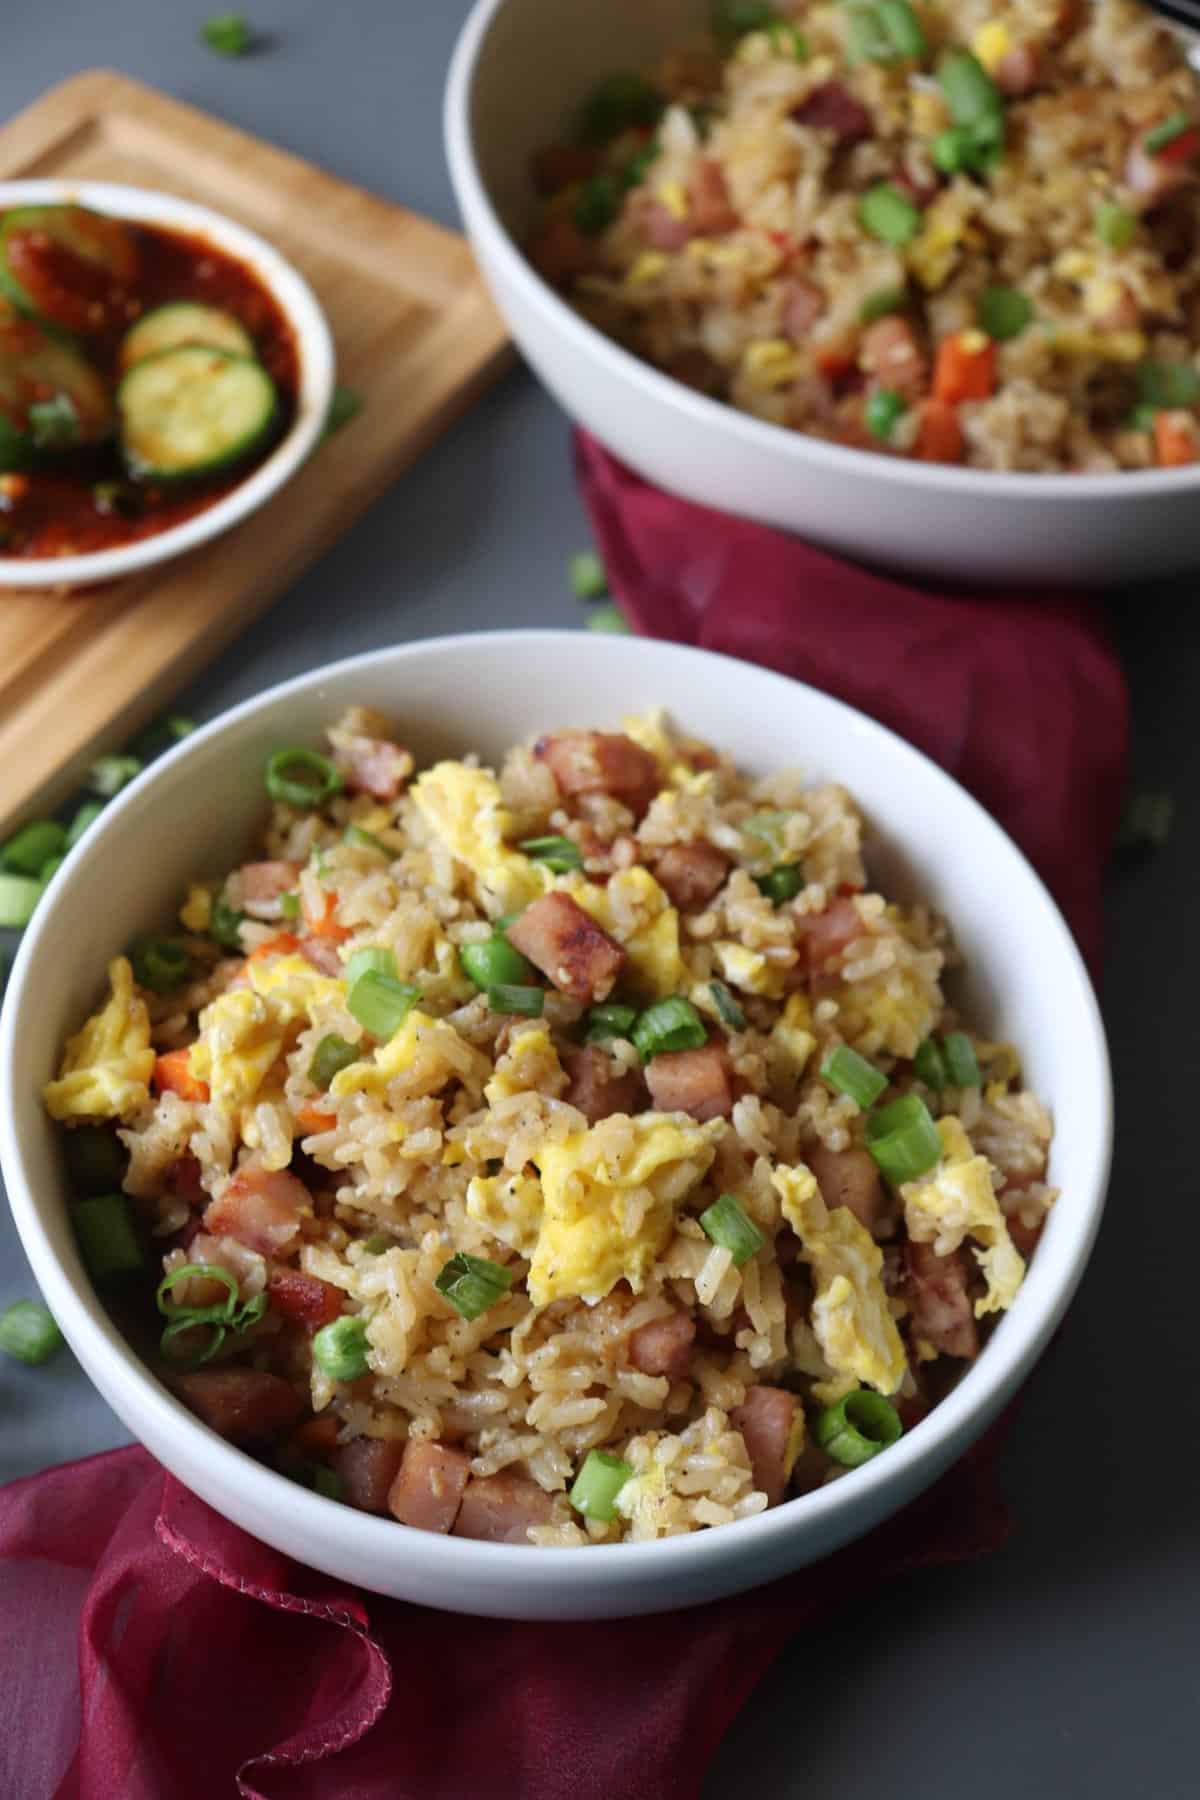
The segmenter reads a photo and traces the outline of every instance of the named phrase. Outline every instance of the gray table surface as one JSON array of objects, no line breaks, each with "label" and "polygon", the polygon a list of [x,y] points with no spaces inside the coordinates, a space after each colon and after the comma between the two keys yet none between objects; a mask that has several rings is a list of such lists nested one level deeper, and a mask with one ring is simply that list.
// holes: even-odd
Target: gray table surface
[{"label": "gray table surface", "polygon": [[[907,1579],[794,1643],[763,1683],[718,1751],[705,1797],[818,1795],[824,1800],[947,1800],[1086,1795],[1091,1800],[1178,1800],[1195,1795],[1200,1555],[1194,1470],[1195,1307],[1188,1270],[1163,1228],[1195,1208],[1193,903],[1200,855],[1200,745],[1194,725],[1200,645],[1185,608],[1151,597],[1115,610],[1135,702],[1135,775],[1175,790],[1179,820],[1167,848],[1151,863],[1110,880],[1104,1005],[1115,1058],[1119,1132],[1109,1218],[1067,1329],[1032,1383],[1004,1460],[1004,1483],[1019,1523],[1010,1545],[988,1561]],[[564,582],[564,560],[587,536],[570,477],[565,420],[524,371],[507,378],[180,701],[200,718],[327,659],[393,641],[497,625],[579,626],[581,615]],[[232,65],[208,55],[194,40],[205,6],[44,0],[7,33],[0,69],[0,114],[8,116],[63,76],[102,63],[141,77],[381,193],[452,223],[456,216],[441,149],[439,110],[443,72],[468,0],[260,0],[250,10],[272,39],[268,52]],[[0,1368],[0,1481],[122,1442],[126,1434],[68,1355],[36,1373],[4,1359]],[[0,1213],[0,1306],[33,1288],[7,1211]]]}]

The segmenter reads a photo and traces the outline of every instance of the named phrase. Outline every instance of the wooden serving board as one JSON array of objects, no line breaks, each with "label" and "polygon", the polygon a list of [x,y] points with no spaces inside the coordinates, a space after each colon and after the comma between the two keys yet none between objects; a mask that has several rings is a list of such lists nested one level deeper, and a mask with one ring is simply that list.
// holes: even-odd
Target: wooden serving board
[{"label": "wooden serving board", "polygon": [[37,802],[47,806],[64,797],[92,753],[119,746],[344,532],[504,365],[509,353],[505,333],[463,238],[121,74],[96,69],[57,85],[0,130],[0,177],[116,181],[180,195],[228,214],[275,244],[308,279],[328,318],[336,346],[339,378],[366,396],[364,410],[263,508],[233,530],[183,557],[91,591],[0,590],[0,834]]}]

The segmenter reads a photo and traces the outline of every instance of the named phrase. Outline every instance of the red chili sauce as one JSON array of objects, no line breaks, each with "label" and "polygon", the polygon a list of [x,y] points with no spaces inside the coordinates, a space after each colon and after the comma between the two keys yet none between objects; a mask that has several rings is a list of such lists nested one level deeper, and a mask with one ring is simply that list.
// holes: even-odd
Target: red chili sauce
[{"label": "red chili sauce", "polygon": [[[193,301],[217,307],[235,316],[254,339],[258,357],[276,383],[280,405],[276,435],[235,471],[172,486],[130,480],[115,442],[79,455],[61,472],[28,471],[0,476],[0,556],[35,559],[89,553],[148,538],[179,524],[214,505],[263,462],[294,421],[299,383],[299,360],[292,326],[268,289],[250,268],[202,237],[124,221],[137,248],[137,276],[130,290],[121,292],[118,306],[107,305],[109,324],[86,342],[89,359],[116,385],[117,355],[122,338],[138,317],[170,301]],[[59,290],[65,308],[72,296],[89,311],[93,323],[106,302],[88,293],[93,274],[85,262],[43,236],[30,236],[21,247],[24,268],[39,260],[41,280]],[[120,483],[119,508],[95,495],[96,484]]]}]

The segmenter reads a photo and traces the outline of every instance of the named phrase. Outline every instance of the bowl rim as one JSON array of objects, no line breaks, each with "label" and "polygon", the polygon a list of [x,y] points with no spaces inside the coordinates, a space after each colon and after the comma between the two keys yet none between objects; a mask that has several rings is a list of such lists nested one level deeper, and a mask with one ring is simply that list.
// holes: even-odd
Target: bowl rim
[{"label": "bowl rim", "polygon": [[[794,704],[810,705],[881,747],[902,780],[905,768],[971,816],[979,854],[995,857],[1026,879],[1028,902],[1040,909],[1058,951],[1064,988],[1087,1025],[1077,1054],[1086,1060],[1101,1127],[1073,1181],[1072,1235],[1059,1247],[1059,1273],[1044,1294],[1021,1295],[982,1354],[948,1395],[887,1453],[826,1486],[755,1516],[708,1530],[661,1540],[557,1549],[479,1542],[398,1528],[397,1521],[354,1512],[298,1487],[210,1431],[163,1387],[126,1341],[85,1277],[77,1287],[51,1246],[15,1122],[21,1109],[20,1022],[33,1001],[42,937],[67,887],[96,873],[111,824],[138,807],[153,784],[243,723],[337,679],[384,670],[417,681],[423,659],[457,656],[466,644],[493,660],[543,647],[579,654],[578,632],[534,629],[448,635],[362,653],[289,679],[231,708],[159,759],[124,789],[59,871],[19,945],[0,1018],[0,1158],[19,1235],[43,1294],[95,1386],[136,1394],[130,1410],[170,1440],[190,1439],[223,1489],[258,1493],[266,1510],[288,1508],[300,1534],[316,1539],[338,1532],[387,1568],[402,1568],[414,1554],[448,1585],[478,1580],[482,1598],[512,1578],[562,1578],[575,1586],[580,1600],[613,1582],[636,1584],[641,1577],[711,1571],[731,1558],[768,1562],[784,1540],[854,1507],[910,1475],[919,1487],[959,1451],[944,1452],[997,1397],[1007,1398],[1046,1346],[1082,1276],[1103,1212],[1111,1155],[1113,1120],[1111,1075],[1105,1034],[1092,984],[1069,928],[1040,878],[1008,834],[956,780],[899,735],[845,703],[777,672],[689,646],[655,643],[679,662],[678,693],[695,692],[709,679],[745,679],[786,686]],[[639,650],[637,639],[610,638],[593,648],[615,663]]]},{"label": "bowl rim", "polygon": [[76,202],[116,216],[165,229],[191,231],[211,239],[218,248],[248,265],[274,298],[295,333],[299,371],[296,415],[290,428],[267,458],[222,498],[182,523],[129,544],[65,557],[27,558],[0,556],[0,588],[25,589],[88,585],[110,581],[174,558],[227,531],[265,503],[298,471],[318,440],[327,416],[335,382],[335,354],[328,321],[308,282],[282,253],[252,230],[207,205],[165,192],[122,183],[52,179],[0,180],[0,209],[23,204]]},{"label": "bowl rim", "polygon": [[801,465],[815,464],[843,478],[872,476],[905,487],[981,501],[1033,501],[1049,506],[1077,499],[1174,496],[1200,487],[1200,462],[1179,468],[1087,473],[991,471],[922,462],[836,444],[759,419],[727,403],[696,392],[629,351],[584,319],[537,273],[500,219],[479,169],[474,145],[473,96],[480,60],[493,24],[511,0],[476,0],[455,42],[444,93],[443,132],[452,183],[468,230],[486,239],[487,253],[499,259],[505,276],[528,304],[549,314],[555,328],[579,354],[597,363],[610,378],[641,386],[656,402],[677,414],[682,429],[726,431],[749,450],[788,457]]}]

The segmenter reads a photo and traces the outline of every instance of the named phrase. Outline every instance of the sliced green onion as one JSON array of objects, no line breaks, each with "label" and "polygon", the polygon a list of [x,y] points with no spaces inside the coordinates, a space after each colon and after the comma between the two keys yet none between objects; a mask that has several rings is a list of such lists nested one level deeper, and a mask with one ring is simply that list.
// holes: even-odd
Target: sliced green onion
[{"label": "sliced green onion", "polygon": [[936,1165],[942,1154],[941,1139],[933,1119],[923,1100],[915,1094],[907,1094],[868,1116],[866,1123],[866,1147],[885,1177],[896,1186],[915,1179]]},{"label": "sliced green onion", "polygon": [[492,923],[492,928],[495,935],[505,935],[508,930],[522,915],[523,909],[497,917]]},{"label": "sliced green onion", "polygon": [[69,395],[59,392],[48,399],[32,402],[27,409],[28,430],[35,450],[53,452],[73,448],[80,444],[81,432],[79,414]]},{"label": "sliced green onion", "polygon": [[543,1015],[545,1000],[545,992],[542,988],[528,985],[499,983],[491,986],[486,990],[490,1010],[497,1013],[535,1018]]},{"label": "sliced green onion", "polygon": [[601,634],[628,635],[632,633],[632,629],[619,607],[613,603],[592,608],[587,617],[585,623],[587,630]]},{"label": "sliced green onion", "polygon": [[980,1087],[981,1083],[980,1071],[975,1051],[968,1034],[954,1031],[943,1039],[942,1050],[945,1065],[951,1084],[958,1088]]},{"label": "sliced green onion", "polygon": [[1200,374],[1190,363],[1157,361],[1148,359],[1137,365],[1136,378],[1139,396],[1142,402],[1158,408],[1171,409],[1192,407],[1200,400]]},{"label": "sliced green onion", "polygon": [[631,1465],[613,1454],[593,1449],[588,1453],[568,1494],[569,1503],[579,1514],[603,1523],[611,1522],[615,1515],[615,1502],[617,1495],[634,1473]]},{"label": "sliced green onion", "polygon": [[1032,302],[1016,288],[997,284],[984,289],[977,300],[977,317],[981,329],[995,341],[1005,341],[1016,337],[1026,328],[1033,316]]},{"label": "sliced green onion", "polygon": [[1153,430],[1157,413],[1159,409],[1146,403],[1140,403],[1133,408],[1126,423],[1126,428],[1133,431],[1148,432]]},{"label": "sliced green onion", "polygon": [[144,1266],[143,1253],[126,1196],[118,1192],[77,1201],[70,1209],[83,1261],[95,1281],[101,1281],[139,1270]]},{"label": "sliced green onion", "polygon": [[880,387],[869,395],[865,409],[865,422],[872,435],[885,442],[890,439],[895,427],[906,410],[906,403],[902,395],[894,390]]},{"label": "sliced green onion", "polygon": [[348,825],[343,835],[343,842],[348,846],[367,849],[390,855],[387,848],[377,836],[357,824]]},{"label": "sliced green onion", "polygon": [[899,57],[920,60],[928,54],[928,43],[918,18],[908,0],[878,0],[875,14]]},{"label": "sliced green onion", "polygon": [[640,1014],[632,1029],[632,1040],[644,1064],[658,1054],[702,1047],[707,1041],[707,1032],[700,1016],[693,1005],[684,998],[676,996],[655,1003]]},{"label": "sliced green onion", "polygon": [[312,1356],[324,1374],[335,1381],[353,1381],[365,1373],[368,1367],[366,1319],[355,1315],[344,1315],[316,1332],[312,1340]]},{"label": "sliced green onion", "polygon": [[747,1024],[744,1012],[727,985],[719,979],[714,979],[709,982],[709,990],[718,1014],[724,1024],[734,1030],[743,1030]]},{"label": "sliced green onion", "polygon": [[1175,111],[1147,133],[1143,139],[1143,144],[1146,151],[1153,155],[1160,152],[1193,127],[1195,121],[1187,111]]},{"label": "sliced green onion", "polygon": [[743,834],[754,838],[767,845],[772,854],[777,856],[782,854],[784,835],[790,816],[787,812],[776,809],[754,812],[742,822],[740,828]]},{"label": "sliced green onion", "polygon": [[581,868],[583,860],[581,851],[575,841],[563,836],[543,836],[520,841],[518,848],[532,860],[543,864],[555,873],[562,873]]},{"label": "sliced green onion", "polygon": [[[160,1339],[160,1348],[163,1354],[179,1367],[189,1371],[199,1368],[216,1356],[225,1343],[229,1328],[222,1320],[205,1318],[182,1313],[166,1325]],[[176,1348],[182,1339],[182,1349]]]},{"label": "sliced green onion", "polygon": [[907,289],[903,286],[895,286],[879,289],[867,297],[860,307],[859,316],[861,323],[872,323],[883,317],[899,312],[906,306],[908,297]]},{"label": "sliced green onion", "polygon": [[765,1238],[733,1195],[723,1194],[699,1216],[699,1223],[706,1234],[713,1242],[731,1253],[735,1267],[740,1267],[764,1247]]},{"label": "sliced green onion", "polygon": [[1097,207],[1094,221],[1096,233],[1108,247],[1119,250],[1125,249],[1132,243],[1137,231],[1138,222],[1135,214],[1126,208],[1114,203],[1106,202]]},{"label": "sliced green onion", "polygon": [[366,972],[373,971],[397,978],[397,968],[394,953],[385,946],[366,946],[354,951],[346,962],[344,979],[351,988]]},{"label": "sliced green onion", "polygon": [[804,886],[803,870],[799,864],[779,864],[765,875],[755,878],[755,884],[763,895],[777,907],[796,897]]},{"label": "sliced green onion", "polygon": [[582,145],[599,147],[633,127],[649,128],[656,125],[665,105],[661,92],[636,71],[617,71],[605,77],[595,84],[580,108],[575,123],[575,139]]},{"label": "sliced green onion", "polygon": [[474,1320],[487,1310],[511,1288],[514,1277],[511,1271],[491,1261],[460,1252],[445,1262],[434,1283],[435,1287],[465,1320]]},{"label": "sliced green onion", "polygon": [[948,1083],[949,1078],[942,1052],[935,1040],[931,1037],[924,1040],[918,1048],[913,1060],[914,1072],[921,1081],[932,1090],[940,1092]]},{"label": "sliced green onion", "polygon": [[862,195],[858,205],[858,216],[863,228],[869,235],[898,247],[904,246],[916,236],[921,226],[921,212],[913,202],[890,183],[883,182],[875,185]]},{"label": "sliced green onion", "polygon": [[873,1105],[888,1085],[888,1079],[878,1068],[846,1044],[839,1044],[828,1053],[820,1067],[820,1076],[832,1089],[853,1099],[864,1111]]},{"label": "sliced green onion", "polygon": [[48,1360],[64,1343],[62,1334],[50,1311],[42,1302],[24,1299],[11,1304],[0,1315],[0,1351],[30,1366],[36,1366]]},{"label": "sliced green onion", "polygon": [[365,1030],[378,1039],[389,1040],[399,1030],[409,1013],[421,998],[420,988],[374,969],[369,969],[349,987],[346,1004],[350,1013]]},{"label": "sliced green onion", "polygon": [[0,848],[0,867],[30,876],[39,876],[46,862],[53,857],[60,856],[67,847],[67,830],[60,822],[49,820],[35,820],[28,823]]},{"label": "sliced green onion", "polygon": [[358,1059],[360,1052],[359,1047],[334,1032],[322,1037],[316,1045],[309,1067],[308,1078],[318,1090],[327,1090],[335,1075]]},{"label": "sliced green onion", "polygon": [[180,742],[195,732],[197,728],[196,721],[187,716],[179,715],[173,715],[168,717],[165,723],[167,732],[173,741]]},{"label": "sliced green onion", "polygon": [[21,929],[30,922],[44,891],[44,886],[40,879],[16,874],[0,873],[0,927]]},{"label": "sliced green onion", "polygon": [[[228,1325],[233,1319],[238,1308],[239,1288],[238,1281],[229,1270],[219,1265],[198,1263],[180,1266],[168,1273],[157,1286],[155,1299],[158,1310],[170,1320],[186,1320],[196,1323],[220,1322]],[[193,1278],[213,1281],[227,1289],[224,1300],[203,1306],[176,1303],[171,1296],[175,1286]]]},{"label": "sliced green onion", "polygon": [[607,575],[602,561],[594,550],[584,550],[573,555],[569,562],[569,579],[572,590],[576,596],[582,599],[600,599],[608,593]]},{"label": "sliced green onion", "polygon": [[230,58],[241,57],[251,48],[252,34],[244,16],[236,13],[227,13],[212,17],[203,23],[200,29],[200,38],[203,44],[215,53]]},{"label": "sliced green onion", "polygon": [[388,1251],[396,1241],[385,1233],[375,1233],[362,1242],[362,1249],[365,1254],[378,1255]]},{"label": "sliced green onion", "polygon": [[931,158],[936,168],[944,174],[951,175],[977,168],[979,160],[978,148],[970,131],[962,126],[951,126],[939,133],[931,143]]},{"label": "sliced green onion", "polygon": [[1145,791],[1131,796],[1124,808],[1116,837],[1114,848],[1121,854],[1149,848],[1161,848],[1168,838],[1172,824],[1174,805],[1170,793]]},{"label": "sliced green onion", "polygon": [[52,857],[42,866],[39,877],[44,888],[48,884],[66,859],[65,855],[57,855]]},{"label": "sliced green onion", "polygon": [[277,751],[268,760],[265,771],[265,784],[271,799],[299,809],[313,810],[344,789],[343,779],[335,764],[328,758],[309,748],[297,747]]},{"label": "sliced green onion", "polygon": [[176,940],[146,936],[133,939],[128,953],[135,980],[141,986],[157,993],[168,993],[179,987],[187,979],[191,968],[191,960],[185,948]]},{"label": "sliced green onion", "polygon": [[628,190],[638,185],[644,178],[649,169],[662,153],[662,146],[657,138],[651,138],[620,168],[619,179],[623,189]]},{"label": "sliced green onion", "polygon": [[586,1022],[585,1043],[597,1043],[617,1038],[629,1039],[637,1017],[636,1008],[613,1003],[594,1006],[588,1012]]},{"label": "sliced green onion", "polygon": [[64,1158],[71,1186],[83,1195],[95,1196],[111,1193],[121,1188],[128,1166],[128,1154],[113,1128],[99,1125],[75,1125],[66,1129],[62,1138]]},{"label": "sliced green onion", "polygon": [[859,1466],[899,1440],[903,1430],[899,1414],[886,1398],[868,1389],[855,1389],[819,1415],[814,1428],[816,1442],[831,1458],[846,1467]]},{"label": "sliced green onion", "polygon": [[803,33],[794,25],[783,20],[773,19],[766,27],[767,34],[772,46],[777,52],[789,57],[798,62],[806,61],[809,55],[809,44]]},{"label": "sliced green onion", "polygon": [[338,383],[335,387],[326,416],[319,441],[322,444],[358,416],[365,406],[365,399],[359,391],[349,385]]},{"label": "sliced green onion", "polygon": [[463,945],[459,952],[459,959],[464,972],[480,991],[507,984],[531,985],[536,971],[526,958],[502,936],[497,935],[484,942]]},{"label": "sliced green onion", "polygon": [[300,917],[301,910],[300,898],[298,892],[293,891],[282,894],[279,901],[281,917],[292,922]]},{"label": "sliced green onion", "polygon": [[966,49],[948,49],[939,61],[937,77],[954,122],[977,133],[982,126],[984,135],[975,139],[977,143],[996,141],[993,135],[997,118],[1003,134],[1003,100],[999,89],[978,58]]},{"label": "sliced green onion", "polygon": [[868,61],[885,64],[896,60],[896,50],[876,8],[865,6],[855,6],[848,9],[846,21],[848,54],[852,62]]},{"label": "sliced green onion", "polygon": [[580,232],[589,236],[598,235],[611,225],[620,211],[622,192],[620,184],[615,176],[603,174],[591,177],[581,188],[573,211],[574,221]]},{"label": "sliced green onion", "polygon": [[217,896],[212,903],[208,931],[208,935],[221,946],[237,952],[242,950],[240,928],[246,917],[244,913],[230,906],[223,896]]},{"label": "sliced green onion", "polygon": [[69,850],[74,847],[101,814],[104,806],[101,802],[86,802],[78,808],[67,831],[66,846]]},{"label": "sliced green onion", "polygon": [[96,760],[89,768],[86,783],[88,789],[106,799],[110,799],[141,772],[143,766],[140,759],[131,755],[106,755]]}]

